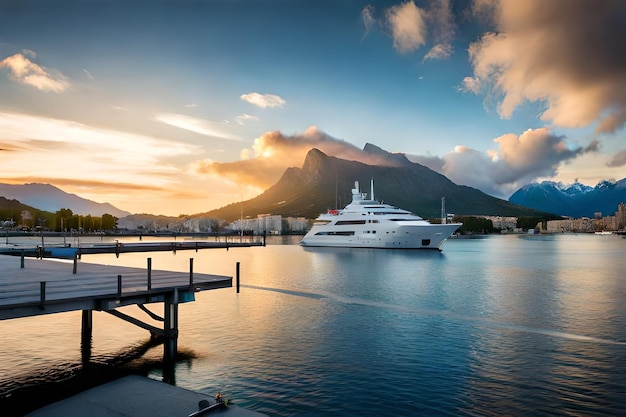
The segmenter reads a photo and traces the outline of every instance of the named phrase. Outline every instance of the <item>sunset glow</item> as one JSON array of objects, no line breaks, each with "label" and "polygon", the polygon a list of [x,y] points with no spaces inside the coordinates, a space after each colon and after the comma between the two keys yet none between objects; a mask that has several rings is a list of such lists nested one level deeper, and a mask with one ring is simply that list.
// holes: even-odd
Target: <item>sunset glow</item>
[{"label": "sunset glow", "polygon": [[199,213],[254,197],[275,183],[288,167],[300,167],[313,146],[332,156],[374,164],[380,162],[361,151],[367,142],[391,152],[401,152],[456,182],[505,199],[525,183],[546,179],[595,185],[600,181],[626,178],[626,65],[621,57],[625,49],[626,27],[616,16],[626,16],[626,2],[615,0],[591,2],[516,0],[456,2],[447,0],[371,1],[324,3],[313,1],[162,2],[82,1],[44,2],[29,0],[0,4],[0,184],[47,183],[98,202],[107,202],[129,212],[173,215]]}]

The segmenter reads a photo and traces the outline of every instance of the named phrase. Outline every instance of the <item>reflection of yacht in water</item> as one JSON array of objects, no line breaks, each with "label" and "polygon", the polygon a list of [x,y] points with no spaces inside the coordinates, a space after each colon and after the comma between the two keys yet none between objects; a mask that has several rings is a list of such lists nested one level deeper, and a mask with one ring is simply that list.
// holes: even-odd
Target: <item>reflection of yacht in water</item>
[{"label": "reflection of yacht in water", "polygon": [[335,247],[399,248],[404,249],[436,249],[441,250],[443,243],[460,227],[462,223],[446,224],[433,224],[408,211],[374,200],[373,180],[372,179],[370,200],[366,199],[366,193],[360,193],[358,181],[352,191],[352,202],[342,210],[330,210],[326,213],[321,214],[315,221],[312,228],[299,243],[304,246]]}]

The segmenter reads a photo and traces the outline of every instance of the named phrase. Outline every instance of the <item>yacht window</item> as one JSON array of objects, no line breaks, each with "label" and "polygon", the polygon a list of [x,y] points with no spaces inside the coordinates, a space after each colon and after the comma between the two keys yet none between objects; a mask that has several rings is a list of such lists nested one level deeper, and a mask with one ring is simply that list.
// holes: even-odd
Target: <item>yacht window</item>
[{"label": "yacht window", "polygon": [[341,225],[353,225],[364,224],[367,222],[364,220],[345,220],[341,221],[338,221],[334,224],[338,226]]},{"label": "yacht window", "polygon": [[316,236],[321,236],[325,235],[330,236],[354,236],[355,232],[353,231],[323,231],[325,232],[320,232],[316,233]]}]

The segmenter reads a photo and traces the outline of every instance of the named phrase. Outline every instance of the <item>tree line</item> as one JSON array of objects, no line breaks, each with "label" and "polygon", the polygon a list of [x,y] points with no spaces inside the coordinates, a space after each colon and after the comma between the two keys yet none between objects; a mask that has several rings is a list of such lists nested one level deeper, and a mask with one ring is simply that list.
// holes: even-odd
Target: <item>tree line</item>
[{"label": "tree line", "polygon": [[30,230],[38,230],[64,232],[73,231],[91,232],[116,230],[117,226],[117,222],[118,218],[109,214],[103,214],[102,216],[82,215],[74,214],[72,210],[68,208],[63,208],[53,213],[36,209],[26,209],[19,207],[13,207],[11,208],[0,208],[0,220],[3,228],[11,229],[18,228]]}]

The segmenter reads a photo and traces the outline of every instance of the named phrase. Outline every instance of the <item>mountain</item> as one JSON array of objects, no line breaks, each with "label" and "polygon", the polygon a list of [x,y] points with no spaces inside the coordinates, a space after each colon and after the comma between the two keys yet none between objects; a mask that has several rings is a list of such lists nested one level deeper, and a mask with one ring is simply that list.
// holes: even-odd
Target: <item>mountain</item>
[{"label": "mountain", "polygon": [[517,191],[509,198],[510,202],[540,210],[546,211],[576,218],[585,217],[593,218],[596,212],[601,212],[603,216],[613,215],[617,210],[618,204],[626,201],[626,178],[616,182],[604,181],[599,182],[594,188],[578,183],[567,185],[560,183],[548,181],[528,184]]},{"label": "mountain", "polygon": [[286,216],[313,218],[331,208],[342,208],[351,201],[351,190],[355,181],[359,181],[362,192],[369,192],[370,178],[375,180],[375,198],[411,211],[425,218],[437,218],[441,216],[441,200],[445,197],[446,212],[467,215],[488,215],[549,217],[549,214],[517,205],[485,194],[478,190],[465,186],[456,185],[444,176],[422,165],[409,161],[404,154],[390,153],[368,143],[364,149],[378,165],[370,165],[329,156],[314,148],[309,151],[301,168],[288,168],[277,183],[255,198],[244,202],[234,203],[201,215],[232,221],[243,217],[255,217],[259,214],[278,214]]},{"label": "mountain", "polygon": [[119,218],[129,215],[130,213],[119,209],[108,203],[99,203],[71,194],[65,192],[60,189],[49,184],[33,183],[20,185],[4,184],[0,184],[0,195],[8,199],[14,199],[24,204],[54,213],[62,208],[69,208],[74,214],[85,215],[100,216],[104,214],[109,214]]}]

